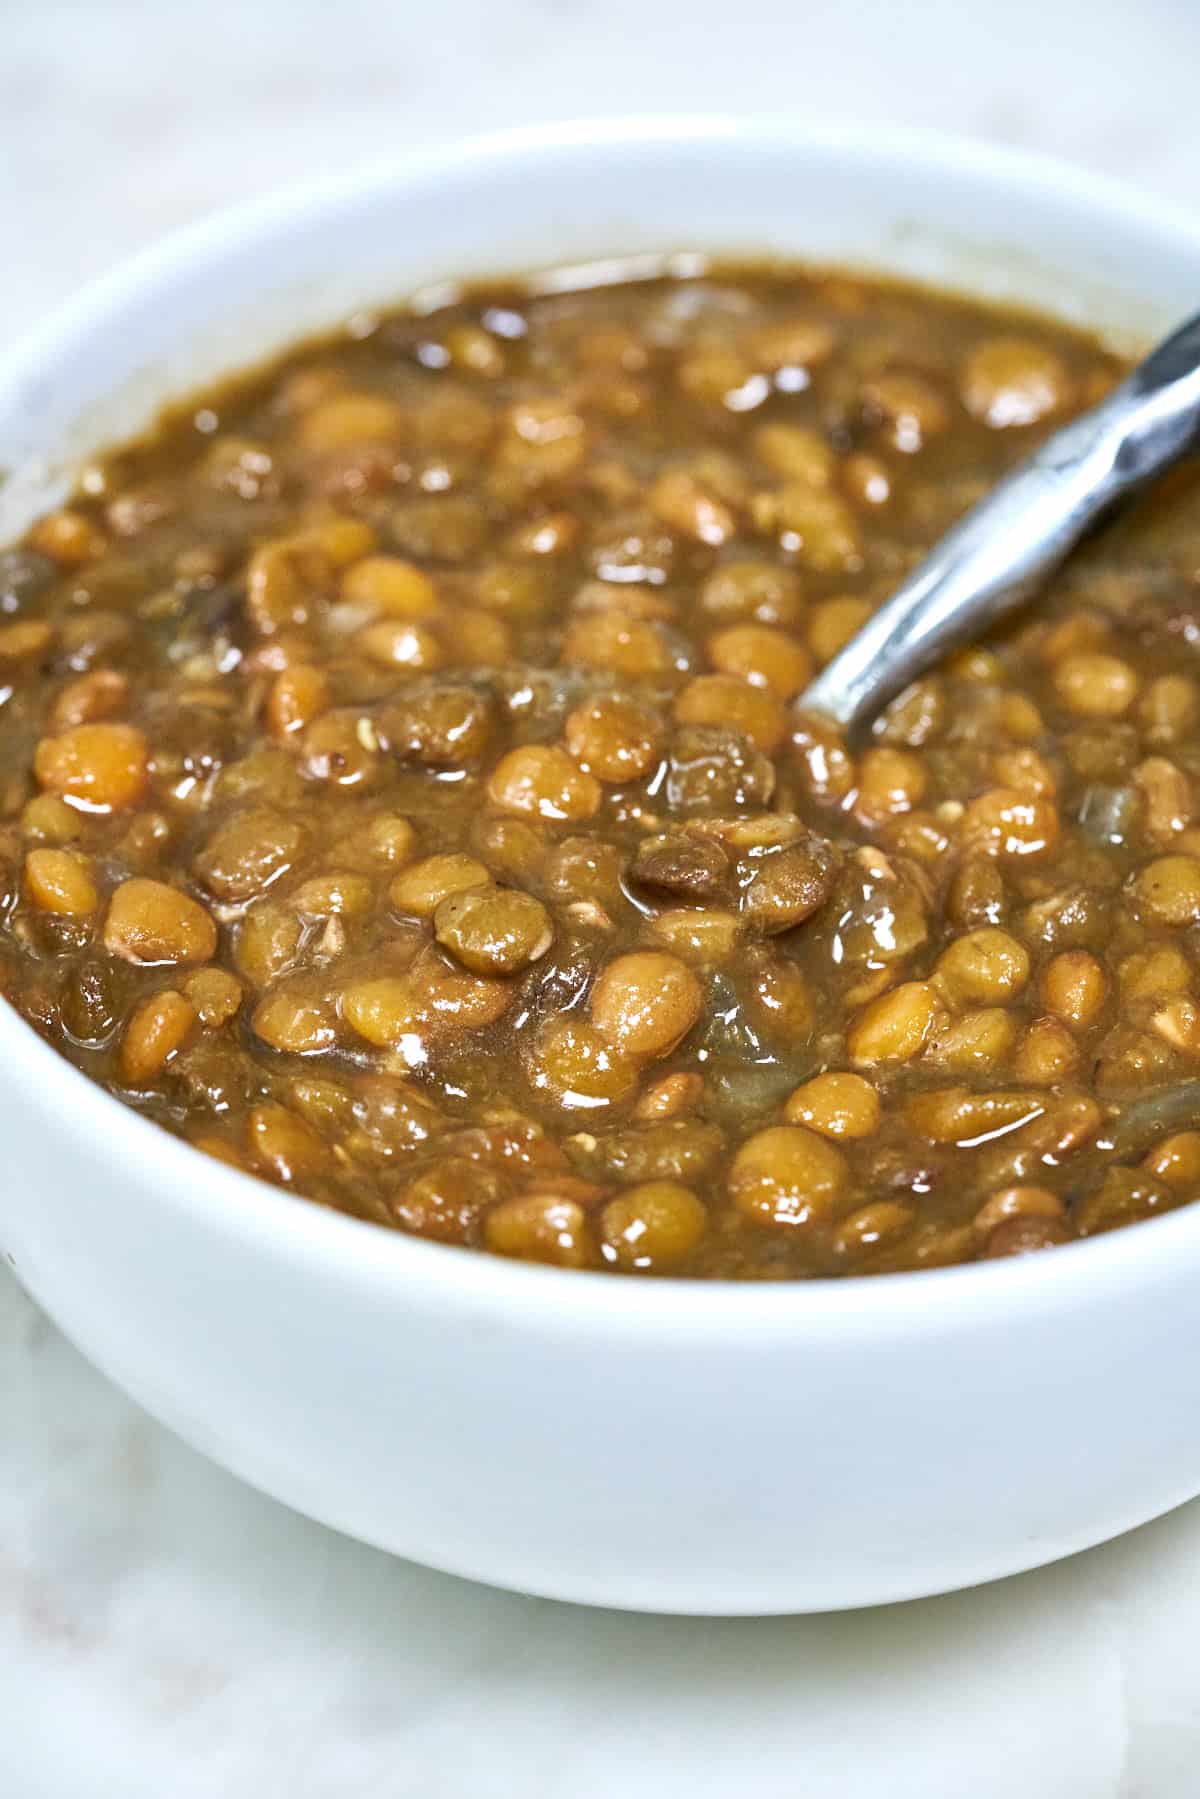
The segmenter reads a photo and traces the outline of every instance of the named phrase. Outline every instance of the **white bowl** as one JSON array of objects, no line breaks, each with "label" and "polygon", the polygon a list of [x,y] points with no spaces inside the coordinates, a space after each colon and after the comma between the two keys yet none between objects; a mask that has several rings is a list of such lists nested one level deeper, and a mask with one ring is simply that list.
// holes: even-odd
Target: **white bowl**
[{"label": "white bowl", "polygon": [[[769,1286],[650,1281],[540,1269],[423,1243],[310,1206],[202,1157],[105,1096],[0,1005],[2,1239],[21,1281],[94,1362],[180,1435],[265,1491],[344,1531],[437,1567],[536,1593],[598,1604],[699,1613],[765,1613],[862,1605],[960,1587],[1052,1560],[1123,1531],[1200,1492],[1200,1207],[1040,1257],[881,1279]],[[1119,190],[1047,163],[962,143],[870,132],[811,133],[782,125],[673,120],[559,127],[490,138],[228,216],[179,236],[86,293],[0,366],[0,465],[17,471],[6,492],[9,534],[54,498],[84,455],[144,423],[161,403],[347,313],[451,276],[668,248],[774,251],[914,275],[1025,301],[1136,340],[1183,316],[1200,292],[1200,228]]]}]

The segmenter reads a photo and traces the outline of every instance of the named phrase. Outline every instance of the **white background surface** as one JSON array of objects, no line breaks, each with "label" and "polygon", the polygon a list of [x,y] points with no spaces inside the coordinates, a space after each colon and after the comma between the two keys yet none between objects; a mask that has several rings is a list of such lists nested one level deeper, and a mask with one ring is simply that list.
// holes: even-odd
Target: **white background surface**
[{"label": "white background surface", "polygon": [[[963,1595],[853,1616],[713,1624],[600,1614],[485,1591],[359,1548],[253,1494],[163,1433],[88,1367],[0,1272],[0,1795],[23,1799],[734,1799],[1189,1799],[1200,1790],[1200,1505],[1061,1567]],[[1200,6],[1193,0],[929,0],[846,0],[834,9],[796,0],[424,0],[422,5],[310,0],[174,4],[0,0],[0,340],[8,338],[85,280],[172,226],[246,194],[464,129],[582,113],[739,107],[942,127],[1059,153],[1200,206]]]}]

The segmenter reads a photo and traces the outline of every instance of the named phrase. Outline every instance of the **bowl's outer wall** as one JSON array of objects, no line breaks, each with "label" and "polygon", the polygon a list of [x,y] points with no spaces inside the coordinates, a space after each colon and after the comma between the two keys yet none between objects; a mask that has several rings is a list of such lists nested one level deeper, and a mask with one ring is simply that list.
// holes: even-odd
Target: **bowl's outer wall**
[{"label": "bowl's outer wall", "polygon": [[[294,1506],[363,1538],[432,1564],[527,1590],[598,1603],[690,1612],[770,1612],[863,1604],[949,1588],[1017,1570],[1097,1541],[1200,1491],[1200,1435],[1195,1428],[1200,1221],[1180,1217],[1127,1234],[1127,1254],[1088,1244],[1018,1267],[738,1295],[510,1267],[389,1237],[269,1194],[120,1112],[0,1007],[1,1238],[21,1279],[79,1346],[147,1408],[217,1460]],[[714,126],[620,137],[614,128],[517,139],[407,168],[190,235],[79,302],[34,348],[0,367],[0,462],[14,470],[9,527],[80,457],[143,426],[159,404],[347,313],[443,277],[677,246],[780,253],[886,269],[1025,300],[1143,337],[1188,311],[1200,290],[1200,237],[1084,181],[982,152],[921,142],[832,140]]]},{"label": "bowl's outer wall", "polygon": [[[43,1112],[15,1129],[14,1208],[4,1223],[19,1275],[88,1356],[184,1438],[270,1493],[350,1533],[437,1566],[552,1596],[650,1609],[761,1613],[865,1604],[972,1583],[1064,1554],[1168,1508],[1200,1487],[1195,1395],[1198,1341],[1194,1267],[1160,1264],[1142,1284],[1071,1292],[1063,1306],[1044,1285],[1037,1305],[952,1305],[941,1277],[926,1275],[928,1309],[902,1333],[858,1310],[859,1327],[841,1331],[825,1306],[805,1320],[806,1290],[795,1289],[795,1328],[749,1310],[738,1333],[647,1323],[644,1306],[572,1313],[573,1276],[534,1270],[522,1304],[498,1302],[471,1283],[391,1270],[389,1279],[347,1279],[345,1265],[305,1253],[304,1235],[238,1238],[214,1226],[200,1170],[193,1193],[165,1192],[161,1170],[108,1152],[91,1131],[58,1128]],[[543,1311],[533,1285],[567,1288]]]}]

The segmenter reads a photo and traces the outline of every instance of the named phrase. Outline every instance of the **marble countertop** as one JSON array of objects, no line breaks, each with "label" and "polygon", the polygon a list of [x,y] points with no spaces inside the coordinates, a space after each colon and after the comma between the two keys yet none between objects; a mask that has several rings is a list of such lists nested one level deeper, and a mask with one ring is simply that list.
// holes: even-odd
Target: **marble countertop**
[{"label": "marble countertop", "polygon": [[[0,1270],[0,1794],[36,1799],[614,1799],[960,1799],[1191,1799],[1200,1743],[1200,1504],[1062,1566],[964,1594],[853,1616],[702,1623],[595,1613],[485,1590],[365,1550],[256,1495],[181,1445],[93,1372]],[[1,337],[162,231],[242,195],[462,129],[583,113],[748,107],[943,127],[1059,153],[1193,205],[1200,157],[1200,10],[1189,1],[1045,0],[845,0],[837,10],[761,0],[441,0],[441,5],[210,0],[202,7],[132,0],[44,0],[5,12],[0,78]]]}]

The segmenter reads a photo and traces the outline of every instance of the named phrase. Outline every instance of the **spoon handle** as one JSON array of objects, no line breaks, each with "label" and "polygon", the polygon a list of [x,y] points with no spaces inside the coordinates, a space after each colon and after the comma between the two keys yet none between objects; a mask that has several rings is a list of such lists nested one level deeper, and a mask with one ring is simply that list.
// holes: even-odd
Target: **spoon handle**
[{"label": "spoon handle", "polygon": [[1197,314],[1158,346],[1105,400],[1048,438],[960,520],[800,697],[798,705],[830,715],[852,734],[867,724],[904,687],[952,649],[977,638],[1031,595],[1100,515],[1200,444],[1200,318]]}]

